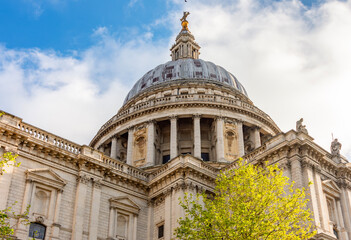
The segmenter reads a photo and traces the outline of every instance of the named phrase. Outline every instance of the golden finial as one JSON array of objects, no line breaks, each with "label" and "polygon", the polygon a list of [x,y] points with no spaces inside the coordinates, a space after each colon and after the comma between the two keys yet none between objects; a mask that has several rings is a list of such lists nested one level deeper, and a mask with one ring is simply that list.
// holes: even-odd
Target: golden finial
[{"label": "golden finial", "polygon": [[187,12],[183,12],[183,16],[180,20],[181,22],[182,30],[188,30],[186,31],[190,30],[188,28],[188,22],[186,18],[187,18],[187,16],[191,13]]}]

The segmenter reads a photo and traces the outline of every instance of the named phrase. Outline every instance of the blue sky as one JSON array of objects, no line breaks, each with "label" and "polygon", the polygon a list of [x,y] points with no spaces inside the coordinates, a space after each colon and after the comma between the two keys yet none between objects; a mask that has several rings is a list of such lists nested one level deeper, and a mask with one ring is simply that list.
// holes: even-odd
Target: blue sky
[{"label": "blue sky", "polygon": [[183,1],[169,0],[156,0],[152,1],[134,0],[129,1],[115,0],[0,0],[0,109],[18,116],[28,123],[81,144],[88,144],[100,127],[117,112],[131,87],[146,72],[160,64],[170,60],[169,49],[180,29],[180,18],[184,9],[190,11],[190,28],[200,46],[201,58],[216,63],[234,74],[245,87],[251,100],[271,117],[284,132],[293,129],[297,120],[303,117],[311,136],[315,138],[316,143],[328,150],[331,142],[331,133],[343,143],[342,153],[351,157],[351,113],[348,109],[351,98],[351,0],[340,1],[336,0],[301,1],[297,0],[272,1],[266,0],[188,0],[187,5]]},{"label": "blue sky", "polygon": [[[64,53],[68,51],[84,49],[95,43],[92,35],[94,30],[103,26],[108,27],[111,32],[117,37],[124,39],[129,37],[124,33],[132,30],[137,31],[145,31],[147,26],[151,24],[155,19],[166,14],[168,10],[174,7],[173,3],[161,0],[149,1],[139,1],[103,0],[99,1],[93,0],[74,0],[70,1],[66,0],[2,0],[0,3],[0,42],[4,44],[9,48],[30,48],[53,49],[58,50]],[[171,35],[169,30],[166,26],[162,26],[153,30],[157,38],[161,38]]]},{"label": "blue sky", "polygon": [[[128,39],[128,32],[133,31],[140,32],[147,31],[148,26],[161,17],[166,16],[168,12],[186,5],[180,0],[178,5],[171,1],[157,0],[148,1],[136,0],[132,1],[114,0],[44,0],[0,0],[0,42],[9,48],[29,48],[52,49],[65,53],[72,51],[83,50],[94,44],[96,39],[92,36],[95,29],[105,26],[113,33],[116,38],[123,40]],[[168,37],[171,33],[170,29],[165,25],[157,25],[152,30],[155,39]],[[314,4],[319,4],[319,1],[305,0],[302,2],[308,7]],[[192,0],[188,0],[188,5],[192,5]]]}]

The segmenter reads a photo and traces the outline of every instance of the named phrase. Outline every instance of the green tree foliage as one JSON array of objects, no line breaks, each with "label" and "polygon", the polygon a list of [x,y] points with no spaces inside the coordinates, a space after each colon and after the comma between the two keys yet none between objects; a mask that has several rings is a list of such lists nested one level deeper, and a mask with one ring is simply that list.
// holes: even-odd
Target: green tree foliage
[{"label": "green tree foliage", "polygon": [[269,166],[263,168],[247,164],[242,161],[236,169],[223,172],[217,177],[214,195],[209,196],[204,193],[194,196],[190,194],[186,194],[181,204],[185,212],[185,217],[178,220],[180,225],[175,231],[175,235],[180,239],[212,239],[218,239],[225,240],[229,239],[244,240],[293,240],[308,239],[315,235],[314,226],[312,222],[311,214],[307,206],[308,201],[305,197],[305,189],[296,189],[289,183],[288,178],[283,176],[282,172],[277,165]]},{"label": "green tree foliage", "polygon": [[26,210],[23,214],[17,214],[13,211],[13,207],[15,204],[12,205],[12,206],[0,211],[0,239],[4,240],[4,239],[8,240],[13,239],[14,229],[14,225],[11,225],[10,220],[11,218],[17,220],[15,223],[19,222],[23,224],[29,224],[27,217],[29,210],[29,205]]},{"label": "green tree foliage", "polygon": [[[12,164],[17,167],[21,165],[20,164],[19,162],[16,162],[17,155],[15,155],[10,152],[7,152],[0,156],[0,175],[2,175],[5,171],[6,173],[6,167]],[[0,112],[0,117],[5,114],[2,112]]]},{"label": "green tree foliage", "polygon": [[20,166],[21,163],[16,161],[17,156],[10,152],[7,152],[0,156],[0,175],[2,175],[5,171],[6,173],[6,167],[10,165],[13,165],[17,167]]}]

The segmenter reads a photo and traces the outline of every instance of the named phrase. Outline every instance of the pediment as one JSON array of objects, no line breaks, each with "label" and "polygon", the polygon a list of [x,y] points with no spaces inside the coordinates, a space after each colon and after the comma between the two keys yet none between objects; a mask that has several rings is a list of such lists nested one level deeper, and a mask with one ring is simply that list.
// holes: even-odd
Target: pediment
[{"label": "pediment", "polygon": [[109,199],[111,207],[136,214],[138,214],[140,210],[140,207],[128,196],[123,196],[119,197],[111,198],[110,201]]},{"label": "pediment", "polygon": [[328,194],[333,196],[334,197],[340,197],[340,193],[341,191],[340,189],[335,182],[329,179],[322,181],[323,188],[324,192],[326,192]]},{"label": "pediment", "polygon": [[55,172],[49,168],[42,168],[40,169],[29,169],[26,171],[27,179],[42,184],[51,186],[55,188],[62,189],[67,182]]}]

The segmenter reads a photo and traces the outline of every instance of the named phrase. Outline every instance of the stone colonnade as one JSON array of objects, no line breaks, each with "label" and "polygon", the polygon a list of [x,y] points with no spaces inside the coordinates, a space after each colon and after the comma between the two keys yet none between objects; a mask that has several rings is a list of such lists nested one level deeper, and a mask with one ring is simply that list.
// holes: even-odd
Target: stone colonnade
[{"label": "stone colonnade", "polygon": [[[216,117],[215,120],[215,146],[216,158],[211,161],[226,162],[225,153],[225,137],[224,130],[225,118],[221,117]],[[147,149],[146,162],[146,166],[151,166],[155,164],[155,158],[156,154],[154,145],[156,136],[155,132],[157,120],[150,120],[147,124],[148,132],[147,137],[148,139],[146,149]],[[173,115],[169,117],[170,125],[170,145],[169,150],[171,160],[179,155],[178,148],[179,141],[178,136],[178,116]],[[201,118],[201,114],[193,114],[193,153],[194,157],[201,158]],[[243,121],[235,120],[238,136],[238,156],[241,157],[245,154],[244,140]],[[132,165],[133,159],[133,143],[134,127],[128,127],[128,135],[127,150],[126,163]],[[120,137],[114,136],[111,140],[111,150],[110,157],[115,159],[119,158],[119,153],[121,148]],[[253,139],[255,148],[256,148],[261,146],[260,133],[260,128],[255,126],[252,130],[252,139]]]}]

